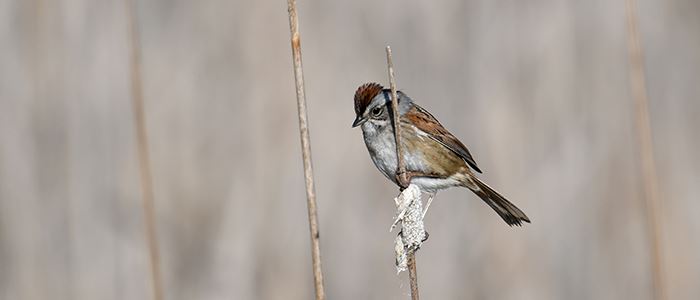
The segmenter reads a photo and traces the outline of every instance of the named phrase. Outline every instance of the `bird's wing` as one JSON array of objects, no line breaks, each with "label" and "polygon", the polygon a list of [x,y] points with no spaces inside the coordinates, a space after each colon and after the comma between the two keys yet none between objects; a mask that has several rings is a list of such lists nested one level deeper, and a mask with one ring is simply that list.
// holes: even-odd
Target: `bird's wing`
[{"label": "bird's wing", "polygon": [[421,107],[414,104],[414,107],[405,113],[404,117],[407,118],[410,123],[425,133],[431,138],[458,155],[467,162],[467,164],[479,173],[482,173],[465,145],[461,142],[448,131],[427,111]]}]

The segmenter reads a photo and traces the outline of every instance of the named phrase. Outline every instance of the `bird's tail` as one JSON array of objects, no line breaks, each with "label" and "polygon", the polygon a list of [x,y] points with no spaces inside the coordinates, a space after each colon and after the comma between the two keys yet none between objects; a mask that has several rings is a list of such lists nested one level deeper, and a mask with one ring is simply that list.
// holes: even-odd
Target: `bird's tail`
[{"label": "bird's tail", "polygon": [[513,226],[515,225],[522,226],[522,222],[530,223],[529,218],[517,207],[485,183],[474,176],[469,176],[464,185],[471,190],[492,208],[508,225]]}]

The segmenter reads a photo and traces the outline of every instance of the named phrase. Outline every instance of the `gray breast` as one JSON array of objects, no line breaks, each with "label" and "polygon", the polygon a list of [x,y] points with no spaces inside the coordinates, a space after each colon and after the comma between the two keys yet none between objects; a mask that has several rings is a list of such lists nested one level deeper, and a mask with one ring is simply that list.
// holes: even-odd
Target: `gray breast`
[{"label": "gray breast", "polygon": [[397,164],[395,145],[393,131],[389,129],[375,126],[369,122],[362,125],[364,140],[372,160],[375,165],[379,170],[383,174],[389,179],[395,182],[395,175]]}]

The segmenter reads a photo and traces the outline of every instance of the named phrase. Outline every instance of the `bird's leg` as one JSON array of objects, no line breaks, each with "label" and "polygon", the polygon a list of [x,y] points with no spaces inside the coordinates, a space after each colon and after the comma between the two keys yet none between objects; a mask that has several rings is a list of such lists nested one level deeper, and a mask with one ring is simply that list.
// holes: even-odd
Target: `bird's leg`
[{"label": "bird's leg", "polygon": [[396,181],[399,185],[400,191],[402,191],[408,187],[413,176],[412,173],[414,172],[406,172],[408,171],[401,172],[397,171],[395,175]]},{"label": "bird's leg", "polygon": [[432,193],[430,193],[429,196],[427,203],[422,215],[421,219],[425,219],[424,218],[436,194],[436,192]]}]

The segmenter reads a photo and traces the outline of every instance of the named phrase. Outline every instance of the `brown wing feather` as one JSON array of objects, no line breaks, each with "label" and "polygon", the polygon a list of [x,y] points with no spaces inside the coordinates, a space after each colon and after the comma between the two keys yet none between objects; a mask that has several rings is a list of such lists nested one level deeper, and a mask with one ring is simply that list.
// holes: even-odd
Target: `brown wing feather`
[{"label": "brown wing feather", "polygon": [[469,166],[479,173],[482,173],[465,145],[461,142],[442,126],[431,114],[421,107],[414,104],[414,107],[409,110],[403,117],[407,118],[410,122],[423,132],[427,133],[429,137],[446,147],[466,161]]}]

